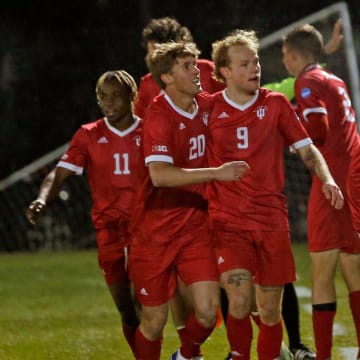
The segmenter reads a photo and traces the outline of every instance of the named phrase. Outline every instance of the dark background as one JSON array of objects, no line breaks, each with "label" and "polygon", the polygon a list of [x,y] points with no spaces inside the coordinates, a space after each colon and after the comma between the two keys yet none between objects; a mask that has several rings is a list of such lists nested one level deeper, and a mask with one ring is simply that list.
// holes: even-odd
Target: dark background
[{"label": "dark background", "polygon": [[[140,0],[136,1],[108,0],[39,1],[19,0],[2,0],[0,7],[0,115],[0,179],[68,141],[82,123],[96,120],[100,115],[96,105],[94,89],[97,78],[106,70],[123,68],[132,74],[138,83],[142,74],[147,72],[144,62],[145,50],[140,47],[142,29],[152,17],[172,16],[190,28],[204,58],[210,56],[211,42],[220,38],[234,28],[252,28],[262,37],[303,17],[334,3],[336,1],[245,1],[223,0],[162,1]],[[359,38],[360,6],[358,1],[348,1],[358,56],[359,59]]]}]

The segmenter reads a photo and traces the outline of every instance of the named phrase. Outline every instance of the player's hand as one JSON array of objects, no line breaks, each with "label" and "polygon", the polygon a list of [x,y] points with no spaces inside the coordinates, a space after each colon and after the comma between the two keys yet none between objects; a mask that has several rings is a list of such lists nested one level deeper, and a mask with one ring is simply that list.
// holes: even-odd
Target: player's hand
[{"label": "player's hand", "polygon": [[336,209],[340,209],[343,207],[344,199],[343,195],[339,187],[334,183],[324,183],[322,189],[323,192],[325,196],[330,202],[332,206]]},{"label": "player's hand", "polygon": [[343,28],[343,24],[341,19],[338,19],[334,25],[334,26],[331,39],[328,41],[326,45],[324,45],[324,53],[328,55],[329,55],[337,51],[342,43],[343,42],[344,36],[342,32]]},{"label": "player's hand", "polygon": [[32,202],[27,209],[25,214],[27,219],[31,224],[35,225],[36,223],[37,216],[40,214],[45,207],[47,205],[41,200],[36,200]]},{"label": "player's hand", "polygon": [[216,180],[221,181],[238,181],[242,178],[247,175],[248,171],[250,170],[250,166],[244,161],[233,161],[231,162],[225,163],[217,168],[216,179]]}]

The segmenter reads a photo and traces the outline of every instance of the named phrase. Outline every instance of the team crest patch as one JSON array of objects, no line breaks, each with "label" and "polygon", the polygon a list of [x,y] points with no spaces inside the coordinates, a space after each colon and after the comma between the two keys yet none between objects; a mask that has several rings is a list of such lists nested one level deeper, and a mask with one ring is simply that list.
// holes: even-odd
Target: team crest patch
[{"label": "team crest patch", "polygon": [[307,98],[311,95],[311,91],[310,88],[306,88],[308,87],[304,88],[303,88],[300,93],[301,93],[301,97],[305,99],[306,98]]},{"label": "team crest patch", "polygon": [[265,117],[267,109],[267,106],[258,106],[255,111],[258,118],[261,120]]},{"label": "team crest patch", "polygon": [[208,125],[209,113],[206,113],[206,112],[202,114],[202,118],[203,122],[207,127]]},{"label": "team crest patch", "polygon": [[136,135],[134,138],[134,140],[137,146],[139,147],[141,143],[141,136],[140,135]]}]

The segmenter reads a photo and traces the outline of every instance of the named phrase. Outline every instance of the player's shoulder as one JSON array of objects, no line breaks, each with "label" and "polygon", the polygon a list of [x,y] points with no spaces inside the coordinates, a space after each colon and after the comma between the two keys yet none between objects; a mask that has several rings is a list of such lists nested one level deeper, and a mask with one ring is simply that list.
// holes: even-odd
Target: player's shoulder
[{"label": "player's shoulder", "polygon": [[212,70],[214,69],[214,65],[213,61],[206,59],[202,59],[202,58],[197,60],[197,66],[199,67],[200,71],[206,69]]},{"label": "player's shoulder", "polygon": [[150,82],[155,81],[152,74],[150,73],[146,73],[148,74],[143,75],[140,80],[142,82],[147,83],[145,82]]},{"label": "player's shoulder", "polygon": [[104,126],[105,124],[105,119],[103,118],[101,118],[97,120],[92,122],[86,123],[81,125],[81,129],[87,132],[91,131],[95,131],[94,130]]},{"label": "player's shoulder", "polygon": [[288,101],[286,97],[283,93],[265,88],[260,88],[259,90],[259,94],[258,98],[259,100],[274,101]]},{"label": "player's shoulder", "polygon": [[196,99],[200,108],[212,108],[214,101],[214,94],[211,94],[205,91],[202,92],[196,95]]}]

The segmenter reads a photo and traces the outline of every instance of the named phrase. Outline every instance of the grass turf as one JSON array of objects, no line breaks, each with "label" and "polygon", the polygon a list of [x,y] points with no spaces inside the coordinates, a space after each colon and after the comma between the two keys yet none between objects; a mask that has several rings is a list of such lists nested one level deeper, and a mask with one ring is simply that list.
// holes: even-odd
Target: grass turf
[{"label": "grass turf", "polygon": [[[119,316],[113,304],[97,264],[96,250],[56,253],[34,253],[0,254],[0,360],[46,360],[50,359],[63,360],[113,360],[131,360],[132,356],[122,335]],[[339,347],[354,347],[356,343],[354,327],[348,305],[347,291],[339,273],[336,284],[338,295],[338,310],[335,320],[338,325],[337,330],[338,335],[334,337],[333,360],[342,359],[339,351]],[[223,359],[228,350],[224,325],[215,330],[203,346],[204,355],[207,360]],[[296,286],[310,288],[309,259],[305,244],[294,244],[294,251],[296,259],[298,278]],[[304,342],[313,347],[311,315],[304,309],[310,308],[310,298],[299,297],[301,308],[301,331]],[[178,338],[170,319],[164,333],[162,359],[168,359],[170,355],[178,346]],[[255,351],[252,358],[256,359]]]}]

